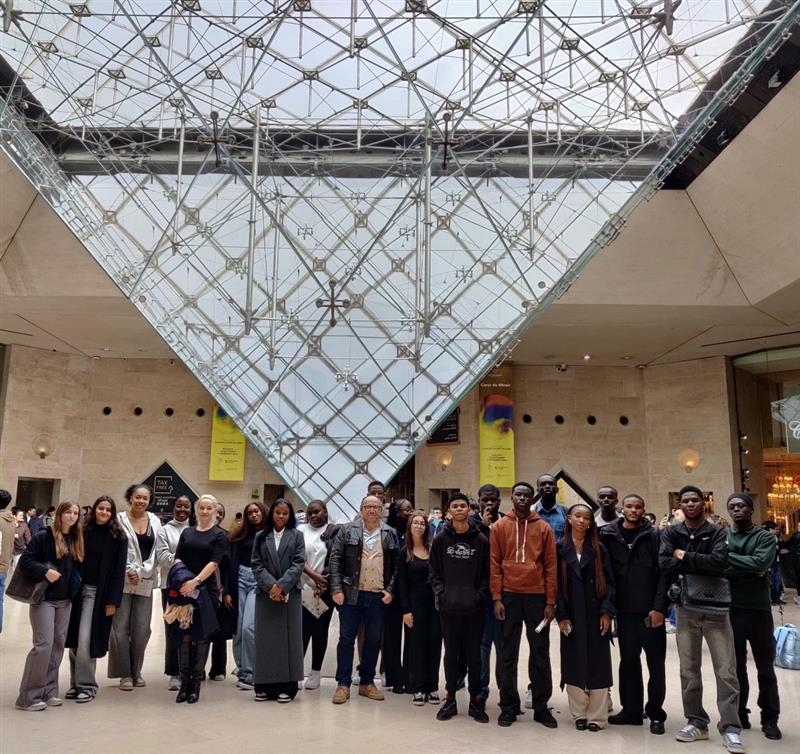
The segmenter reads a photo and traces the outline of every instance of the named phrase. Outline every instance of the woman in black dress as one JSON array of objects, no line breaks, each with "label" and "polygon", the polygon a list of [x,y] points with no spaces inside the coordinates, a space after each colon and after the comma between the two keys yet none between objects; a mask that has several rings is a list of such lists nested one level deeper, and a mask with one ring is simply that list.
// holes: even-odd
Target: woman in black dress
[{"label": "woman in black dress", "polygon": [[84,559],[79,569],[82,580],[81,593],[74,599],[67,633],[66,646],[70,648],[69,656],[71,684],[65,697],[81,703],[92,702],[99,688],[95,676],[96,660],[107,654],[113,617],[122,600],[128,549],[127,537],[118,520],[115,502],[110,496],[100,496],[86,515],[84,527]]},{"label": "woman in black dress", "polygon": [[[212,495],[202,495],[195,503],[196,526],[186,528],[181,534],[175,554],[175,563],[170,573],[170,588],[173,587],[173,572],[183,573],[184,569],[176,570],[176,566],[185,566],[191,576],[180,583],[179,590],[181,597],[195,600],[193,624],[188,630],[181,630],[176,622],[170,627],[182,633],[179,651],[179,664],[181,679],[181,687],[175,701],[193,703],[198,701],[201,684],[209,651],[209,641],[219,628],[216,618],[217,607],[222,599],[221,590],[216,580],[217,569],[225,553],[227,541],[224,531],[216,524],[217,501]],[[204,605],[208,605],[209,611],[202,610]],[[201,620],[207,614],[211,620]]]},{"label": "woman in black dress", "polygon": [[429,560],[431,543],[427,519],[424,513],[416,512],[411,515],[407,524],[404,546],[400,553],[398,571],[399,595],[405,629],[404,657],[403,665],[408,677],[408,690],[412,693],[412,703],[419,706],[427,702],[438,704],[440,700],[437,692],[442,643],[441,624],[436,610],[434,597],[429,581]]},{"label": "woman in black dress", "polygon": [[296,529],[295,514],[290,502],[280,499],[270,508],[264,530],[257,534],[252,555],[252,566],[257,585],[255,616],[255,659],[254,676],[256,701],[276,700],[283,703],[291,701],[297,693],[298,683],[303,677],[302,608],[300,580],[305,564],[304,536]]},{"label": "woman in black dress", "polygon": [[612,619],[615,613],[614,600],[614,580],[607,552],[599,540],[593,513],[586,503],[580,502],[569,507],[564,533],[558,548],[558,571],[559,579],[556,615],[561,633],[561,687],[566,686],[570,711],[577,729],[595,731],[606,727],[608,715],[608,697],[612,679],[610,644]]}]

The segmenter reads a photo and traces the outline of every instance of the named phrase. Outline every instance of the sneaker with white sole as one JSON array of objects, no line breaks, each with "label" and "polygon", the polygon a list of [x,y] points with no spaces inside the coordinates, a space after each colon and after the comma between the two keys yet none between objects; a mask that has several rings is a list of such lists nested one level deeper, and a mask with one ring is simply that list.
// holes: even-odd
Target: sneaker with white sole
[{"label": "sneaker with white sole", "polygon": [[37,700],[26,706],[24,705],[16,704],[15,707],[17,710],[29,712],[42,711],[47,709],[47,704],[41,700]]},{"label": "sneaker with white sole", "polygon": [[224,682],[226,678],[226,674],[218,674],[214,675],[210,675],[208,680],[215,682]]},{"label": "sneaker with white sole", "polygon": [[277,698],[277,702],[282,704],[289,703],[292,701],[292,696],[291,698],[288,694],[282,693],[280,694],[279,694]]},{"label": "sneaker with white sole", "polygon": [[321,680],[321,671],[311,670],[305,682],[304,687],[305,690],[314,690],[319,689]]},{"label": "sneaker with white sole", "polygon": [[62,698],[58,697],[51,697],[45,700],[45,704],[50,707],[58,707],[62,706],[64,702]]},{"label": "sneaker with white sole", "polygon": [[119,685],[119,689],[125,691],[132,691],[134,686],[133,678],[129,677],[120,678]]},{"label": "sneaker with white sole", "polygon": [[145,680],[141,677],[138,678],[134,679],[133,684],[136,688],[141,688],[146,686]]},{"label": "sneaker with white sole", "polygon": [[241,679],[237,681],[236,685],[237,689],[249,691],[254,689],[254,685],[252,682],[248,682]]},{"label": "sneaker with white sole", "polygon": [[529,688],[526,692],[524,705],[526,709],[533,709],[532,689]]},{"label": "sneaker with white sole", "polygon": [[181,681],[179,677],[175,676],[170,676],[168,683],[168,690],[172,691],[176,691],[180,689],[181,685]]},{"label": "sneaker with white sole", "polygon": [[743,744],[739,733],[731,732],[725,732],[723,735],[723,745],[727,750],[733,754],[746,754],[746,750]]},{"label": "sneaker with white sole", "polygon": [[676,733],[675,738],[677,741],[684,742],[692,742],[702,740],[708,740],[709,737],[708,730],[699,727],[693,724],[689,723],[682,728]]}]

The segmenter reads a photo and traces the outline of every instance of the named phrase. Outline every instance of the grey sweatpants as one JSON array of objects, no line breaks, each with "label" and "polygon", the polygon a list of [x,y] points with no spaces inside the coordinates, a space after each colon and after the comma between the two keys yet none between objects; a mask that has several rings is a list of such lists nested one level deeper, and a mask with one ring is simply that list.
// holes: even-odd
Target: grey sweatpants
[{"label": "grey sweatpants", "polygon": [[688,722],[704,729],[708,728],[710,719],[703,706],[703,689],[701,671],[703,638],[708,646],[716,680],[717,704],[720,718],[718,729],[720,733],[730,732],[737,733],[741,731],[739,716],[739,686],[736,673],[734,638],[728,614],[710,614],[678,607],[676,637],[680,663],[680,676],[684,714]]},{"label": "grey sweatpants", "polygon": [[131,678],[135,680],[140,678],[144,659],[145,650],[151,635],[152,592],[146,596],[135,595],[128,593],[123,594],[122,601],[113,618],[109,649],[108,678]]},{"label": "grey sweatpants", "polygon": [[33,646],[27,657],[16,704],[23,707],[28,707],[36,701],[43,701],[58,696],[58,674],[63,655],[71,608],[71,600],[45,601],[36,605],[30,605],[29,614],[32,630]]}]

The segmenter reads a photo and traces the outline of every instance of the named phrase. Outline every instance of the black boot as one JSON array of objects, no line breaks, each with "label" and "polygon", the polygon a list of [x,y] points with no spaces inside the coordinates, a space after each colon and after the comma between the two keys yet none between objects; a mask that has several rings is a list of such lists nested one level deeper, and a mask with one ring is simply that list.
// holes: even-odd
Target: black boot
[{"label": "black boot", "polygon": [[178,703],[186,702],[191,688],[192,672],[192,644],[188,642],[182,642],[179,646],[178,654],[179,658],[179,666],[181,685],[175,700]]},{"label": "black boot", "polygon": [[209,642],[200,642],[193,646],[195,647],[195,653],[193,665],[192,680],[189,694],[187,700],[189,704],[195,703],[199,700],[201,683],[204,677],[204,673],[209,651]]}]

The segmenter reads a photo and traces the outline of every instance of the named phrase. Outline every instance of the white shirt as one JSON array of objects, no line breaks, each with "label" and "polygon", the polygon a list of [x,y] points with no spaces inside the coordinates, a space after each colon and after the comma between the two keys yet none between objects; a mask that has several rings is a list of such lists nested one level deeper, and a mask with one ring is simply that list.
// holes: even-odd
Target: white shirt
[{"label": "white shirt", "polygon": [[276,551],[279,549],[280,543],[283,535],[285,531],[285,527],[281,531],[273,530],[274,539]]}]

